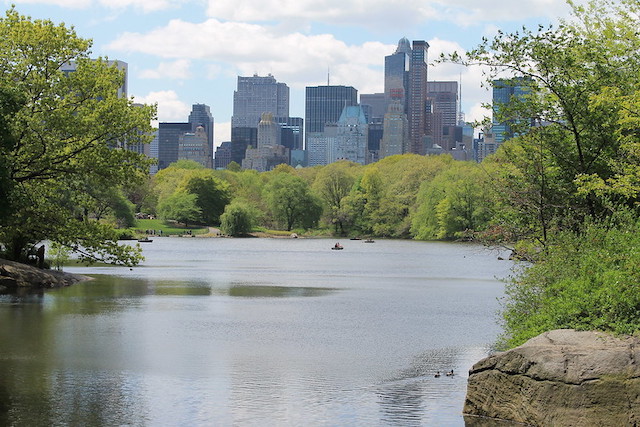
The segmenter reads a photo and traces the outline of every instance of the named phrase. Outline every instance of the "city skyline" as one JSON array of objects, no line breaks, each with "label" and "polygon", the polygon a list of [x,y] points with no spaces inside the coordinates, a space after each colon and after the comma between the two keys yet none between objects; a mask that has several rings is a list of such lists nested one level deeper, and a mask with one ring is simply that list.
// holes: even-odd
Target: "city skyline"
[{"label": "city skyline", "polygon": [[[442,52],[465,51],[478,45],[484,35],[490,37],[498,30],[513,31],[525,25],[531,28],[568,16],[569,7],[562,0],[525,0],[516,4],[506,4],[499,0],[484,2],[481,8],[468,0],[434,1],[402,0],[395,2],[372,0],[366,3],[351,1],[296,2],[283,7],[267,2],[215,0],[207,2],[187,0],[17,0],[4,2],[6,10],[14,2],[19,13],[73,26],[80,37],[93,39],[92,57],[102,56],[129,63],[129,93],[137,102],[158,103],[158,120],[166,122],[181,122],[188,116],[193,104],[208,104],[215,121],[215,146],[229,139],[234,92],[238,76],[271,75],[291,88],[290,116],[304,117],[305,87],[330,84],[352,86],[362,95],[384,92],[384,57],[395,52],[399,38],[429,42],[429,64]],[[480,103],[491,101],[491,91],[481,87],[482,71],[449,64],[429,65],[428,80],[461,81],[462,110],[468,119],[478,119],[491,113],[480,108]]]}]

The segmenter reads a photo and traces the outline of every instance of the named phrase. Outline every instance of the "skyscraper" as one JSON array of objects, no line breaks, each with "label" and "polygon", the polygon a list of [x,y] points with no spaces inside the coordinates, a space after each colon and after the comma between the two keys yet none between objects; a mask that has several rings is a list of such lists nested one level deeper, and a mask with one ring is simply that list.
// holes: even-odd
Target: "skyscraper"
[{"label": "skyscraper", "polygon": [[403,111],[404,110],[401,100],[396,100],[389,105],[388,111],[384,118],[384,127],[382,140],[380,146],[379,158],[381,159],[393,155],[406,153],[409,139],[409,131],[407,118]]},{"label": "skyscraper", "polygon": [[203,104],[193,104],[191,112],[187,121],[191,124],[191,132],[195,133],[197,128],[201,126],[204,130],[207,136],[208,152],[211,157],[211,161],[210,164],[213,164],[214,142],[214,119],[210,111],[210,106]]},{"label": "skyscraper", "polygon": [[176,162],[179,157],[179,142],[180,136],[191,131],[191,123],[171,122],[160,122],[158,130],[158,170],[168,167],[172,163]]},{"label": "skyscraper", "polygon": [[237,89],[234,93],[233,102],[233,108],[232,127],[257,127],[263,112],[270,112],[276,117],[289,117],[289,87],[284,83],[278,83],[270,73],[267,77],[263,77],[256,75],[249,77],[238,76]]},{"label": "skyscraper", "polygon": [[414,40],[411,52],[411,57],[409,75],[408,112],[409,135],[410,139],[409,152],[424,155],[426,151],[424,140],[426,133],[426,106],[425,104],[427,96],[427,54],[429,45],[426,41]]},{"label": "skyscraper", "polygon": [[452,144],[452,137],[444,138],[445,134],[450,135],[450,128],[458,125],[458,82],[454,81],[429,81],[427,84],[427,102],[426,133],[431,136],[432,144],[436,144],[441,147],[446,151],[449,151],[455,147],[455,140]]},{"label": "skyscraper", "polygon": [[347,160],[365,165],[368,158],[368,124],[363,110],[361,106],[357,105],[355,106],[345,106],[337,123],[337,132],[334,150],[331,161],[342,160]]},{"label": "skyscraper", "polygon": [[505,120],[501,120],[497,117],[501,110],[518,99],[529,93],[528,82],[523,78],[516,78],[514,79],[500,79],[492,81],[493,91],[493,108],[492,131],[495,141],[499,145],[516,135],[511,126],[524,120],[528,126],[532,126],[532,120],[527,118],[517,117],[506,118]]},{"label": "skyscraper", "polygon": [[[396,51],[392,54],[385,57],[385,67],[384,94],[388,105],[392,99],[399,99],[405,113],[407,106],[406,104],[409,87],[409,74],[412,48],[408,39],[404,37],[399,42]],[[386,114],[387,109],[386,105],[382,114]]]},{"label": "skyscraper", "polygon": [[314,133],[323,132],[326,123],[336,123],[340,117],[344,107],[357,105],[357,90],[350,86],[318,86],[314,87],[306,87],[305,106],[305,141],[308,133]]},{"label": "skyscraper", "polygon": [[202,126],[197,126],[194,132],[186,132],[179,136],[178,149],[178,160],[191,160],[201,164],[202,165],[207,168],[212,168],[213,164],[213,157],[209,149],[208,137],[205,128]]}]

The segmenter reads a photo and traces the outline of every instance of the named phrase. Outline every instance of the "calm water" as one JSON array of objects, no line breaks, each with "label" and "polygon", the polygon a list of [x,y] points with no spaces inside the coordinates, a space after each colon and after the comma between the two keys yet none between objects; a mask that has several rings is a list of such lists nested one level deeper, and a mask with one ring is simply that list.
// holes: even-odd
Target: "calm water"
[{"label": "calm water", "polygon": [[[202,239],[159,238],[143,246],[146,262],[137,268],[70,268],[66,271],[95,275],[96,280],[30,297],[0,296],[0,425],[235,425],[242,426],[321,425],[332,426],[355,425],[465,425],[461,414],[469,366],[486,355],[499,332],[496,322],[497,298],[502,295],[504,285],[495,278],[509,275],[510,262],[497,260],[499,254],[473,245],[380,240],[373,244],[346,240],[342,251],[329,250],[335,241],[320,239]],[[456,376],[435,378],[434,373],[455,370]]]}]

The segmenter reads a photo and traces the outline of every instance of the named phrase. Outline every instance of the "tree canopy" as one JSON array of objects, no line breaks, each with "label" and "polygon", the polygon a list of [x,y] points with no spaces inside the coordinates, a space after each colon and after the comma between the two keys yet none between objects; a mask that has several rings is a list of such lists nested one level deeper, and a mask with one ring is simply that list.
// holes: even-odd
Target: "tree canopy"
[{"label": "tree canopy", "polygon": [[[90,59],[91,41],[78,37],[72,28],[46,20],[33,20],[10,8],[0,20],[0,88],[0,128],[2,143],[0,147],[0,191],[6,203],[0,215],[0,239],[5,257],[23,260],[34,245],[45,239],[76,249],[86,258],[131,264],[141,259],[134,247],[117,245],[114,228],[90,216],[88,206],[94,197],[85,191],[88,185],[105,188],[143,181],[149,165],[142,156],[122,148],[126,145],[148,142],[151,130],[150,121],[155,115],[155,107],[133,105],[132,100],[118,96],[118,89],[123,81],[123,73],[104,59]],[[75,71],[64,73],[61,67],[69,62],[75,64]]]}]

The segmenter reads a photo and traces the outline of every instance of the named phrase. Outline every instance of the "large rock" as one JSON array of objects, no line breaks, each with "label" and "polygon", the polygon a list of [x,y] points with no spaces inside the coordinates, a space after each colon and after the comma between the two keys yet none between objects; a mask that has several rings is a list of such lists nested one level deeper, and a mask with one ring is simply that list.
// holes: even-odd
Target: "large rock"
[{"label": "large rock", "polygon": [[504,420],[531,425],[548,426],[640,426],[640,337],[617,337],[601,332],[566,330],[554,330],[535,337],[519,347],[493,355],[475,364],[470,371],[464,411],[467,426],[493,425],[493,421]]},{"label": "large rock", "polygon": [[62,271],[44,270],[28,265],[6,260],[0,259],[0,291],[13,290],[21,288],[32,288],[37,289],[61,287],[70,285],[80,281],[89,279],[89,277],[61,272]]}]

